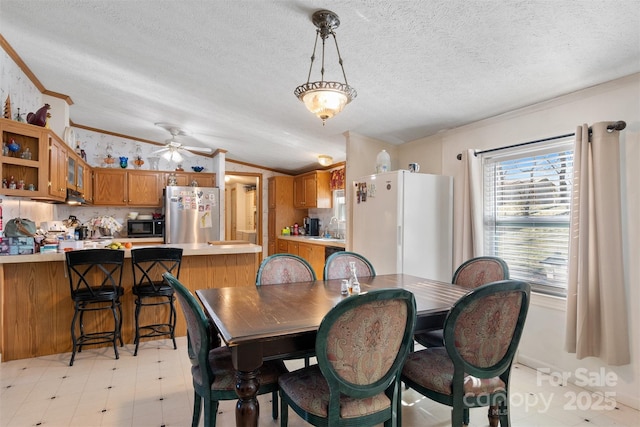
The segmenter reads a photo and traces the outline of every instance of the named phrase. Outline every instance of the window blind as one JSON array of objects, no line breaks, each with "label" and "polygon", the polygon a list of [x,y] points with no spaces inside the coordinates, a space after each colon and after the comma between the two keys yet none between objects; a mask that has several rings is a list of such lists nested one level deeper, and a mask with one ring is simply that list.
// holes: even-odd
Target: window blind
[{"label": "window blind", "polygon": [[566,296],[571,192],[573,173],[573,136],[567,139],[483,155],[483,169],[484,239],[485,253],[500,257],[508,263],[511,278],[525,281],[531,284],[533,290],[555,295]]}]

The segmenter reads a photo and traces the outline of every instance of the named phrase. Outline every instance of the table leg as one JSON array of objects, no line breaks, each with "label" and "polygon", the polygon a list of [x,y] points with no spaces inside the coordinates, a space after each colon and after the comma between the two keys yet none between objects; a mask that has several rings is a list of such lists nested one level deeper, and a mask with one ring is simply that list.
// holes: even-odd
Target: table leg
[{"label": "table leg", "polygon": [[259,403],[257,399],[257,392],[259,388],[258,370],[252,371],[237,371],[236,393],[239,399],[236,405],[236,426],[241,427],[257,427],[259,416]]}]

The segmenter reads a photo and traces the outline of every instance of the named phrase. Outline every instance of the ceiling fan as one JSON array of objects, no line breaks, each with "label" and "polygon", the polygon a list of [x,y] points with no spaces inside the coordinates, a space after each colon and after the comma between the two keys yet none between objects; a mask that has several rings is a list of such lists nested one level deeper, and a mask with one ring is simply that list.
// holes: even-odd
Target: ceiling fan
[{"label": "ceiling fan", "polygon": [[154,124],[166,130],[171,134],[171,138],[165,141],[166,145],[160,149],[153,152],[156,153],[164,153],[163,156],[169,160],[174,160],[178,161],[182,160],[181,154],[190,157],[194,155],[192,151],[210,154],[214,151],[210,148],[183,145],[178,139],[177,141],[177,136],[187,136],[191,135],[191,132],[176,125],[168,123],[161,122]]}]

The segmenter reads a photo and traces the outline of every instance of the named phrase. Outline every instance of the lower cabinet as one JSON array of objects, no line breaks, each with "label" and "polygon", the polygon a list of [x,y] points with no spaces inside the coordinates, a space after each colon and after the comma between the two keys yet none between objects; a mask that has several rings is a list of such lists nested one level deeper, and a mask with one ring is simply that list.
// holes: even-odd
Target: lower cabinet
[{"label": "lower cabinet", "polygon": [[277,239],[277,243],[278,253],[287,253],[297,255],[305,259],[312,267],[318,279],[322,279],[325,259],[325,247],[322,245],[318,245],[310,243],[281,239]]}]

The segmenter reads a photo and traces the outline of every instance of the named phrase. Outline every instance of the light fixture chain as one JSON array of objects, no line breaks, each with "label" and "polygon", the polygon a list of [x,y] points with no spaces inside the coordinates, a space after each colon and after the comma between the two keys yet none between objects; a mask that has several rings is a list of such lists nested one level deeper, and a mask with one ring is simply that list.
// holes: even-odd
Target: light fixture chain
[{"label": "light fixture chain", "polygon": [[345,83],[348,87],[348,83],[344,69],[343,62],[338,45],[337,41],[337,37],[333,31],[330,32],[333,36],[339,60],[338,62],[339,62],[343,75]]},{"label": "light fixture chain", "polygon": [[315,39],[313,51],[311,58],[310,66],[308,75],[307,84],[309,84],[312,71],[313,65],[315,58],[317,43],[319,35],[319,32],[317,31],[316,39]]},{"label": "light fixture chain", "polygon": [[322,54],[321,73],[321,82],[324,82],[325,61],[325,43],[326,37],[322,37]]}]

